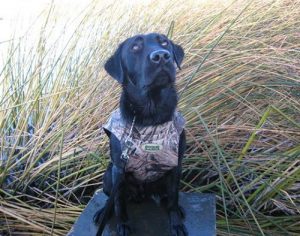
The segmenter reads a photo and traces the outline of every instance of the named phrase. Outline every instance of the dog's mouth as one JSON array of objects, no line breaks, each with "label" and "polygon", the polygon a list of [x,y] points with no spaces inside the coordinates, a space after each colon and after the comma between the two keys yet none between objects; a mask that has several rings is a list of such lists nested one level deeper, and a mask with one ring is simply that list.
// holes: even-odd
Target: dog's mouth
[{"label": "dog's mouth", "polygon": [[170,77],[171,75],[169,74],[171,74],[169,70],[164,68],[163,68],[157,72],[156,77]]},{"label": "dog's mouth", "polygon": [[160,87],[164,87],[169,84],[171,84],[173,80],[172,79],[172,73],[167,69],[163,68],[161,69],[155,73],[154,73],[152,78],[150,82],[143,87],[150,89]]}]

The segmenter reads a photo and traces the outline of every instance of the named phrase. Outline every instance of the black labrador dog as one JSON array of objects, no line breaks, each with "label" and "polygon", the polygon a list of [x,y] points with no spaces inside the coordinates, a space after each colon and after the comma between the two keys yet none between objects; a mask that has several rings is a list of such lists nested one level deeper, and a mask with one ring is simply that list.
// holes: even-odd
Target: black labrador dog
[{"label": "black labrador dog", "polygon": [[[118,48],[105,64],[105,70],[115,79],[121,84],[123,89],[120,100],[120,112],[123,120],[128,124],[141,127],[156,126],[169,122],[172,118],[176,109],[178,99],[175,87],[176,64],[179,68],[185,54],[182,47],[174,43],[164,35],[156,33],[151,33],[144,35],[139,35],[126,39]],[[123,236],[129,235],[131,231],[128,221],[126,207],[126,203],[130,198],[136,201],[140,201],[145,197],[149,197],[153,195],[159,196],[163,204],[165,205],[168,212],[171,231],[171,236],[184,236],[188,235],[187,231],[183,223],[184,214],[183,210],[178,203],[179,185],[182,168],[181,164],[185,149],[186,142],[184,129],[178,136],[178,164],[173,168],[167,171],[157,180],[150,182],[141,182],[136,180],[131,174],[126,172],[124,166],[124,161],[121,157],[123,152],[121,143],[118,137],[111,132],[105,130],[110,140],[110,148],[111,162],[104,175],[103,191],[110,197],[105,206],[95,214],[94,219],[95,223],[103,225],[99,228],[98,235],[101,235],[104,225],[114,210],[117,220],[117,231],[118,235]]]}]

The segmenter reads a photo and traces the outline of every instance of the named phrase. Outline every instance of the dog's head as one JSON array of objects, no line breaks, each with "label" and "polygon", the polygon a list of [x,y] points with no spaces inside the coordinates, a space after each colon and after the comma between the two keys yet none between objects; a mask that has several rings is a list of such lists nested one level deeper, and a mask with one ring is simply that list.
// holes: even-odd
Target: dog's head
[{"label": "dog's head", "polygon": [[122,43],[120,44],[118,48],[105,64],[105,70],[115,79],[124,86],[131,84],[140,89],[150,89],[158,87],[164,87],[175,82],[176,70],[176,64],[179,68],[184,56],[184,52],[181,46],[174,43],[164,35],[156,33],[150,33],[152,34],[138,35],[127,39]]}]

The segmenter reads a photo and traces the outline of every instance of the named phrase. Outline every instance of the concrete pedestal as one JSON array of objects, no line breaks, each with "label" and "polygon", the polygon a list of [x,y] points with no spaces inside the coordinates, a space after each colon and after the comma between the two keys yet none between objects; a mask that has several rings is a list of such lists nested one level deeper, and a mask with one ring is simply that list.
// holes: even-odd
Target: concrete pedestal
[{"label": "concrete pedestal", "polygon": [[[212,236],[216,235],[216,221],[215,198],[214,194],[184,193],[180,193],[179,198],[179,203],[185,210],[186,216],[184,223],[190,236]],[[128,204],[128,212],[130,221],[130,225],[133,231],[132,235],[141,236],[169,236],[170,234],[167,214],[165,209],[161,207],[151,200],[138,204],[132,203]],[[97,232],[97,227],[93,222],[93,217],[97,210],[101,209],[104,205],[107,198],[105,194],[101,192],[97,192],[77,220],[68,235],[69,236],[95,236]],[[104,236],[116,236],[115,217],[112,218],[107,225],[103,233]]]}]

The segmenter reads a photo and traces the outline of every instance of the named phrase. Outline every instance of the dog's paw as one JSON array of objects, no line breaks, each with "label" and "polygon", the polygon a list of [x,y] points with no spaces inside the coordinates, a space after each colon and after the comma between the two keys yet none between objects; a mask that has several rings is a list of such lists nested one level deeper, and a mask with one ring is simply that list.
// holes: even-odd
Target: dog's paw
[{"label": "dog's paw", "polygon": [[181,218],[184,219],[185,219],[186,215],[185,211],[183,207],[179,205],[178,210]]},{"label": "dog's paw", "polygon": [[117,235],[120,236],[129,236],[131,232],[131,229],[129,225],[124,223],[120,223],[122,224],[117,224]]},{"label": "dog's paw", "polygon": [[99,224],[100,222],[101,217],[104,212],[104,207],[102,208],[95,213],[93,217],[93,220],[95,224]]},{"label": "dog's paw", "polygon": [[171,235],[174,236],[188,236],[188,233],[186,227],[185,228],[184,224],[181,224],[177,225],[173,225],[171,229]]},{"label": "dog's paw", "polygon": [[182,220],[184,217],[184,213],[183,208],[179,207],[180,208],[176,211],[171,211],[169,215],[170,219],[171,233],[172,236],[188,236],[188,233],[186,228],[182,221]]}]

